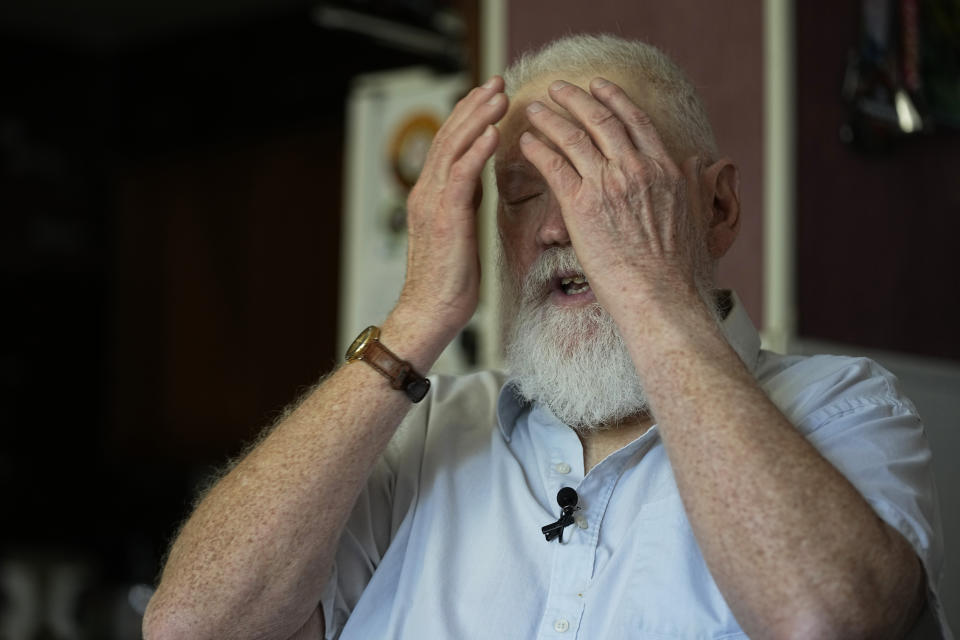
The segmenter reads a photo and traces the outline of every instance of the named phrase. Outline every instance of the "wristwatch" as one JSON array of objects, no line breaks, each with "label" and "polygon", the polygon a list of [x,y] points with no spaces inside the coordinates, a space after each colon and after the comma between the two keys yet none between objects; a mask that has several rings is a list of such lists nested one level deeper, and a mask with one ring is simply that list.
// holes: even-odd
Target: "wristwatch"
[{"label": "wristwatch", "polygon": [[411,365],[394,354],[379,341],[380,329],[375,326],[369,326],[359,334],[347,350],[345,358],[347,362],[362,360],[386,377],[390,382],[391,388],[403,391],[410,400],[415,403],[423,399],[430,388],[430,381],[414,371]]}]

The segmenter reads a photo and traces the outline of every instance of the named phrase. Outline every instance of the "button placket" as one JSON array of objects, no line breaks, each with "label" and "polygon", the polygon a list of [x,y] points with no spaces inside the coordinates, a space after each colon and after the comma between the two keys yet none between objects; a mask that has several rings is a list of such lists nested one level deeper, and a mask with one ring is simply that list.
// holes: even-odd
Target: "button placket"
[{"label": "button placket", "polygon": [[[588,584],[595,554],[596,539],[591,535],[583,536],[576,527],[568,527],[569,534],[564,537],[564,544],[554,546],[549,593],[537,637],[542,639],[551,638],[574,638],[578,636],[585,605],[583,594]],[[586,502],[580,499],[581,505]]]},{"label": "button placket", "polygon": [[[580,535],[581,530],[574,526],[566,528],[563,544],[552,541],[552,566],[548,593],[538,628],[537,638],[576,638],[584,610],[584,599],[576,594],[583,592],[584,586],[588,581],[593,563],[595,541]],[[549,421],[536,420],[531,422],[534,445],[539,444],[539,469],[545,491],[544,500],[551,515],[559,511],[556,500],[557,493],[565,486],[577,490],[583,480],[583,468],[576,462],[583,457],[582,446],[576,434],[565,425],[559,424],[551,415]],[[584,504],[583,496],[579,496],[578,503]]]}]

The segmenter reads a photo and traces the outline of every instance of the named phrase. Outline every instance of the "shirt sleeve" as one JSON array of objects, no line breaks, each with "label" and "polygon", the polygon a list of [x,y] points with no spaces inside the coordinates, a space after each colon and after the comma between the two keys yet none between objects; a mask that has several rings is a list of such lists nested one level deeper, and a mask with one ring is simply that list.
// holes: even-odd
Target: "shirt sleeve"
[{"label": "shirt sleeve", "polygon": [[366,484],[361,491],[341,535],[330,577],[320,601],[325,621],[325,639],[337,639],[395,536],[402,522],[416,501],[419,470],[430,407],[429,395],[428,400],[416,406],[404,420],[371,471]]},{"label": "shirt sleeve", "polygon": [[808,397],[819,396],[820,406],[814,409],[801,395],[794,407],[794,424],[821,453],[832,464],[850,481],[883,520],[903,535],[915,550],[926,572],[928,587],[926,612],[918,627],[939,628],[939,635],[925,635],[921,637],[952,638],[937,592],[943,565],[943,548],[937,493],[932,470],[932,455],[921,420],[913,404],[900,393],[896,377],[870,360],[828,357],[820,357],[817,379],[807,387]]}]

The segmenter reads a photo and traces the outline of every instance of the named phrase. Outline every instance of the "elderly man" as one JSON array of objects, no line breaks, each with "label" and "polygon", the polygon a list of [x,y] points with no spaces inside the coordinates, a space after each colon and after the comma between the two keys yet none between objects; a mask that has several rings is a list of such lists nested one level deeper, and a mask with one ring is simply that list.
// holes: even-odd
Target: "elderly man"
[{"label": "elderly man", "polygon": [[[178,536],[145,619],[146,638],[741,638],[896,638],[927,623],[931,633],[946,635],[934,589],[941,562],[929,454],[919,419],[889,373],[863,359],[786,357],[764,351],[736,296],[712,288],[714,265],[734,243],[740,220],[737,168],[718,153],[696,92],[673,63],[651,46],[610,37],[574,36],[531,54],[461,99],[438,134],[410,199],[407,280],[397,305],[379,330],[369,330],[350,348],[349,361],[313,390],[208,493]],[[476,310],[479,278],[476,225],[481,168],[496,153],[509,378],[489,371],[460,378],[421,378]]]}]

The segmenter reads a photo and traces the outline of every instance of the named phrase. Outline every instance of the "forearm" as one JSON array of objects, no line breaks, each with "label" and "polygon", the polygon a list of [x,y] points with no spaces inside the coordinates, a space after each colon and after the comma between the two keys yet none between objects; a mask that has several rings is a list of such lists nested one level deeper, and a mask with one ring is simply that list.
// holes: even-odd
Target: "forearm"
[{"label": "forearm", "polygon": [[[649,116],[619,87],[605,78],[593,78],[588,91],[568,82],[555,82],[549,86],[549,97],[571,117],[565,117],[538,100],[527,104],[527,120],[546,140],[527,132],[518,138],[521,152],[547,182],[552,199],[542,203],[541,241],[558,242],[568,236],[596,299],[613,318],[627,344],[663,438],[689,518],[708,565],[729,605],[752,638],[798,633],[816,638],[822,629],[843,637],[886,632],[884,615],[903,615],[902,602],[914,602],[918,562],[900,536],[884,525],[854,488],[795,430],[762,391],[722,335],[693,286],[731,246],[739,229],[740,207],[736,166],[727,158],[712,159],[701,150],[667,149]],[[563,226],[553,223],[553,200],[560,206]],[[864,617],[878,623],[872,627],[857,626]],[[909,592],[897,602],[904,584]]]},{"label": "forearm", "polygon": [[799,634],[816,637],[894,634],[918,595],[919,567],[914,554],[901,536],[884,524],[851,484],[793,428],[754,380],[701,304],[695,312],[648,305],[644,323],[628,341],[639,371],[654,371],[643,378],[693,531],[715,580],[744,629],[754,638]]},{"label": "forearm", "polygon": [[[329,573],[340,533],[370,470],[410,406],[410,401],[370,367],[359,362],[339,369],[210,492],[185,526],[171,552],[162,580],[144,618],[147,638],[288,638],[317,624],[316,607]],[[480,276],[476,240],[476,209],[481,169],[496,149],[499,134],[494,126],[508,108],[502,79],[495,76],[460,100],[435,136],[423,168],[407,200],[408,247],[406,279],[398,306],[380,329],[383,344],[423,374],[476,310]]]},{"label": "forearm", "polygon": [[[361,362],[338,369],[211,490],[190,518],[172,548],[160,585],[145,615],[146,637],[227,638],[289,638],[305,623],[316,608],[331,567],[340,533],[372,466],[412,404],[403,394],[391,389],[387,380]],[[382,341],[424,373],[446,343],[447,336],[431,336],[395,314],[382,326]]]}]

